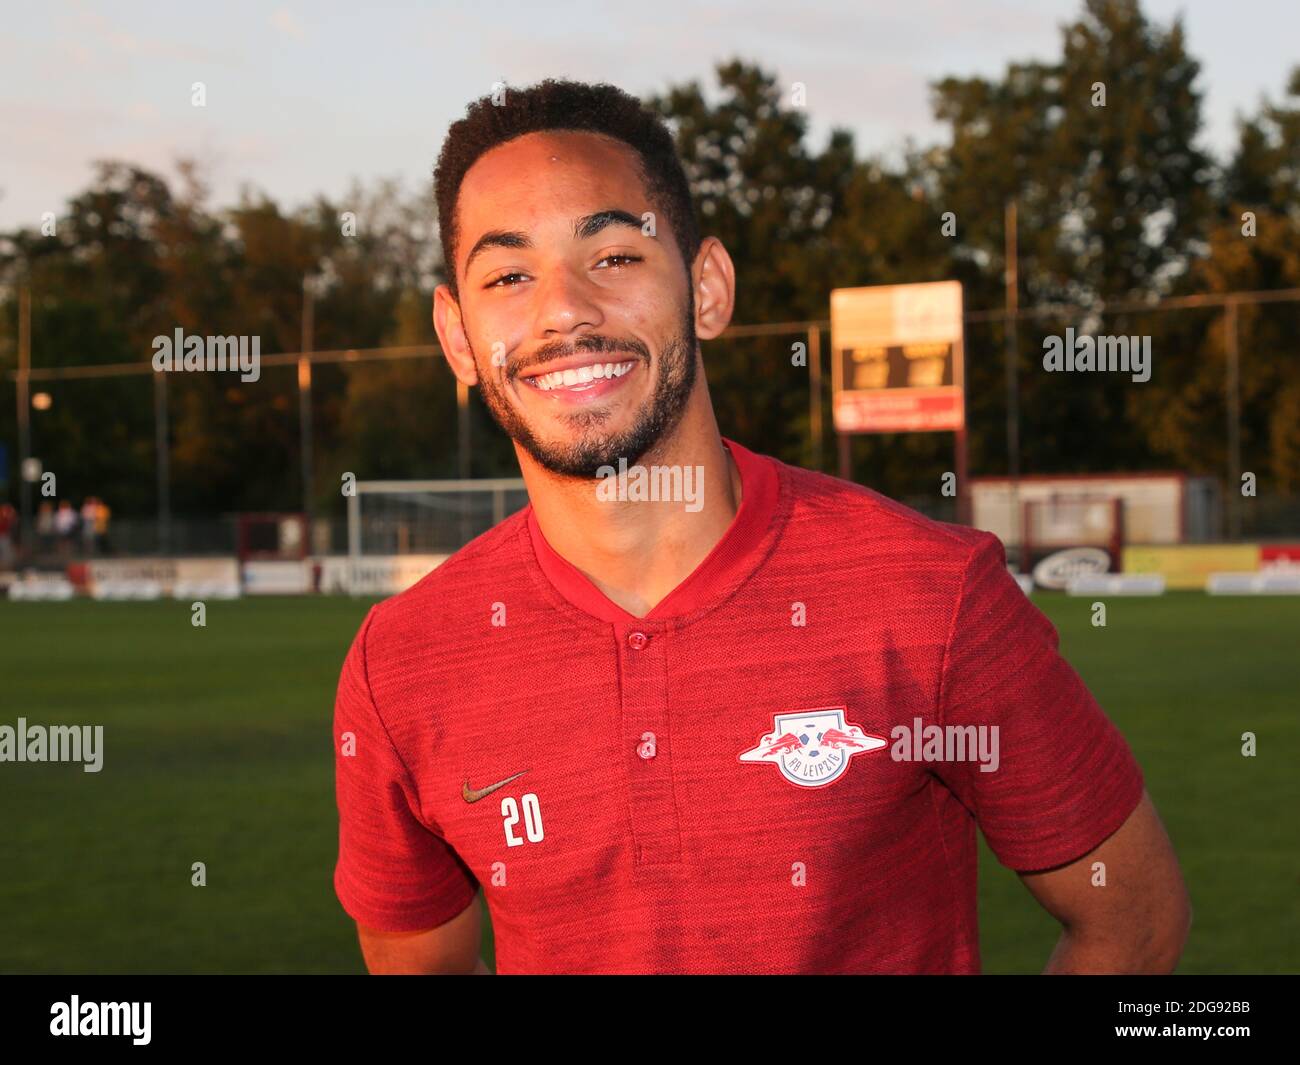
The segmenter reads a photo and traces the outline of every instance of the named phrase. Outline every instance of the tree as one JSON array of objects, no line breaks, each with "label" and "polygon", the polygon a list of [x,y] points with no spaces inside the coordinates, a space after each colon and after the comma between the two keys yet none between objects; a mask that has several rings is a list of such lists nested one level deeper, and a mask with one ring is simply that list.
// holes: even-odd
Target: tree
[{"label": "tree", "polygon": [[[857,160],[851,133],[836,129],[820,153],[806,145],[808,117],[791,88],[780,87],[775,76],[738,59],[717,66],[717,103],[710,104],[696,81],[647,100],[671,125],[692,189],[702,232],[720,239],[738,265],[736,323],[749,324],[825,318],[830,288],[946,276],[948,250],[935,208],[914,195],[905,178],[872,161]],[[809,369],[794,360],[791,343],[807,340],[802,334],[714,341],[705,347],[705,362],[721,430],[796,463],[804,462],[808,428]],[[909,484],[916,479],[916,452],[930,456],[951,444],[912,436],[903,448],[885,448],[883,440],[860,441],[879,483]]]},{"label": "tree", "polygon": [[[1225,171],[1217,223],[1209,234],[1208,253],[1194,264],[1185,285],[1189,291],[1225,292],[1300,288],[1300,70],[1291,73],[1283,104],[1263,100],[1257,114],[1239,119],[1237,148]],[[1300,306],[1289,304],[1242,305],[1238,315],[1238,344],[1240,355],[1241,441],[1243,467],[1259,475],[1262,492],[1300,492],[1300,372]],[[1225,319],[1220,311],[1212,315],[1178,315],[1184,321],[1169,324],[1170,341],[1184,356],[1171,364],[1150,404],[1139,413],[1154,449],[1180,468],[1219,475],[1226,468]]]},{"label": "tree", "polygon": [[[1146,21],[1135,0],[1087,0],[1081,18],[1062,29],[1062,54],[1055,61],[1012,64],[1002,80],[947,78],[935,85],[935,114],[951,127],[951,144],[922,161],[922,173],[941,201],[962,220],[957,258],[985,266],[968,291],[975,306],[998,306],[1004,265],[1003,208],[1008,199],[1017,201],[1022,304],[1057,303],[1092,305],[1105,300],[1152,298],[1168,292],[1203,253],[1212,205],[1212,161],[1197,144],[1201,123],[1196,61],[1188,53],[1180,19],[1165,28]],[[1080,332],[1136,333],[1133,320],[1093,316],[1019,325],[1023,467],[1042,471],[1142,468],[1155,454],[1132,410],[1149,402],[1155,390],[1124,376],[1047,374],[1042,369],[1043,338],[1073,325]],[[1004,345],[1000,334],[969,365],[970,394],[975,401],[1002,393],[1003,359],[986,357]],[[987,422],[975,428],[976,466],[987,468],[995,427]],[[1165,373],[1170,352],[1161,348],[1160,373]]]}]

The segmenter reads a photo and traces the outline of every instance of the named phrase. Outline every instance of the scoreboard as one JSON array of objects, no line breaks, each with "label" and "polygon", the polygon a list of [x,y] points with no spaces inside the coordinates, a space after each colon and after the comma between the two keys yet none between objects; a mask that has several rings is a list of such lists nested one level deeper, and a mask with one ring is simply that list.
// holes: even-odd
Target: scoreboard
[{"label": "scoreboard", "polygon": [[960,430],[964,429],[962,291],[960,281],[834,289],[831,294],[831,332],[834,423],[840,433]]}]

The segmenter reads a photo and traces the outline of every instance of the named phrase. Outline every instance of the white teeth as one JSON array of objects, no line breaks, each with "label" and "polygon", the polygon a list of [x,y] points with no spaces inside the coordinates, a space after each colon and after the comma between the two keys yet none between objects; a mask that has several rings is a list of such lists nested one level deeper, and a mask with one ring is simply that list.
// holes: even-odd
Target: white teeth
[{"label": "white teeth", "polygon": [[574,369],[569,369],[538,375],[530,379],[531,383],[541,391],[548,391],[562,387],[571,387],[582,384],[588,384],[594,380],[615,378],[623,376],[635,366],[634,360],[623,363],[590,364]]}]

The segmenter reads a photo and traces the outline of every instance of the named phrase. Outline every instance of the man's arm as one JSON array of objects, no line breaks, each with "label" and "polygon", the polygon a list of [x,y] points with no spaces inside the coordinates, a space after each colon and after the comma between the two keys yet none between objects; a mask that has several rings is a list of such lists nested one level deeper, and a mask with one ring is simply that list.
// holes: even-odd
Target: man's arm
[{"label": "man's arm", "polygon": [[481,938],[481,924],[478,896],[460,914],[436,928],[414,932],[384,932],[357,926],[361,949],[368,971],[373,975],[420,974],[442,975],[491,974],[479,954]]},{"label": "man's arm", "polygon": [[[1191,925],[1191,903],[1173,847],[1146,790],[1138,806],[1116,832],[1084,857],[1051,871],[1018,874],[1039,903],[1063,925],[1064,931],[1043,972],[1048,974],[1110,973],[1168,974],[1177,966]],[[1104,864],[1105,886],[1094,886],[1094,863]]]}]

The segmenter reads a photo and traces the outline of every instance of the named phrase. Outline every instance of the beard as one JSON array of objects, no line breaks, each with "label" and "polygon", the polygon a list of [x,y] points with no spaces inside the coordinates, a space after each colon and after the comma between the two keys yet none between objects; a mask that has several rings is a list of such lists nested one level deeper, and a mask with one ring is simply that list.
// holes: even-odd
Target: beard
[{"label": "beard", "polygon": [[[693,296],[688,287],[687,303],[679,320],[679,332],[665,343],[657,359],[658,370],[652,394],[641,406],[629,427],[617,433],[603,428],[612,416],[610,410],[599,406],[562,414],[560,419],[579,432],[576,438],[562,443],[541,441],[507,398],[503,384],[475,357],[484,402],[496,423],[542,467],[561,476],[595,480],[601,467],[617,467],[620,458],[633,465],[677,426],[694,386],[697,372]],[[631,353],[649,369],[653,362],[649,349],[639,340],[623,340],[587,333],[571,342],[545,345],[529,363],[512,367],[507,376],[513,381],[521,370],[581,353],[615,353],[624,359]]]}]

